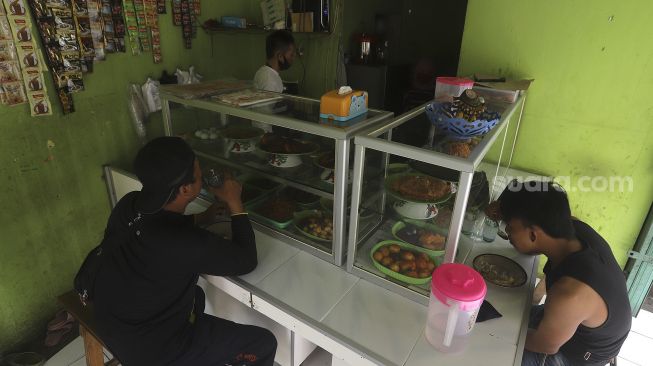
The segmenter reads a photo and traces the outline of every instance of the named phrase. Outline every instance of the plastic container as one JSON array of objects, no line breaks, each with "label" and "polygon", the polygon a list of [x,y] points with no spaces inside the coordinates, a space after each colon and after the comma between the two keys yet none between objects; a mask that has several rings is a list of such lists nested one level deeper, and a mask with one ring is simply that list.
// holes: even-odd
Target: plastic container
[{"label": "plastic container", "polygon": [[34,352],[26,352],[13,354],[8,355],[4,360],[5,363],[10,366],[40,366],[45,364],[45,358],[39,354]]},{"label": "plastic container", "polygon": [[454,353],[463,351],[467,346],[469,335],[473,328],[479,311],[487,291],[486,285],[482,276],[473,269],[463,264],[449,263],[437,267],[432,276],[431,291],[425,335],[430,344],[435,348],[443,352]]},{"label": "plastic container", "polygon": [[498,224],[497,222],[486,217],[485,220],[483,231],[483,240],[486,242],[492,242],[495,240],[498,230]]},{"label": "plastic container", "polygon": [[474,81],[469,79],[464,78],[452,77],[437,77],[436,80],[435,95],[435,99],[439,99],[443,97],[459,97],[464,90],[471,89],[474,85]]}]

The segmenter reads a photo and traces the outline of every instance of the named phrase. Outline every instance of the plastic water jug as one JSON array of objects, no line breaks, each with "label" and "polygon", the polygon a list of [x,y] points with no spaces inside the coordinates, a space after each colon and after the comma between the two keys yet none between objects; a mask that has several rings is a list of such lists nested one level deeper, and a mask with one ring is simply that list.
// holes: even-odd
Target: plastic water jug
[{"label": "plastic water jug", "polygon": [[462,264],[448,263],[440,266],[433,272],[427,323],[425,330],[425,335],[430,344],[437,349],[444,352],[460,352],[465,349],[469,335],[474,326],[478,312],[486,295],[487,289],[485,282],[481,275],[470,267]]}]

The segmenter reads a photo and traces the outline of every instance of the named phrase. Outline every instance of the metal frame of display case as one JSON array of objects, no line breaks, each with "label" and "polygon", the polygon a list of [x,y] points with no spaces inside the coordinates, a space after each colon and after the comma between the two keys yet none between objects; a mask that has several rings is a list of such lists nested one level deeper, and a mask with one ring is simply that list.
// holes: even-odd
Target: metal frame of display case
[{"label": "metal frame of display case", "polygon": [[[286,180],[273,174],[240,164],[233,163],[226,159],[195,150],[198,156],[250,173],[254,173],[275,181],[324,197],[333,198],[333,230],[332,251],[329,253],[295,238],[253,221],[258,230],[292,244],[320,258],[340,266],[344,263],[346,236],[346,208],[349,168],[349,157],[354,135],[360,131],[371,128],[385,120],[390,120],[394,114],[390,112],[375,110],[369,110],[379,114],[349,126],[343,127],[304,121],[299,119],[258,112],[252,109],[257,105],[246,107],[239,107],[226,104],[206,98],[202,99],[183,99],[163,90],[160,95],[161,99],[164,130],[165,135],[169,136],[173,134],[173,124],[170,109],[170,102],[218,113],[223,123],[227,121],[227,115],[264,123],[335,140],[335,164],[334,169],[335,177],[333,194],[326,193],[308,185]],[[318,100],[282,94],[282,100],[294,100],[310,102],[320,102]]]},{"label": "metal frame of display case", "polygon": [[[360,237],[366,240],[378,229],[381,224],[382,220],[374,227],[368,229],[359,237],[359,223],[358,212],[361,201],[363,172],[366,149],[371,149],[384,153],[384,161],[387,165],[390,154],[399,156],[454,170],[459,172],[459,182],[453,208],[449,230],[447,238],[443,263],[454,262],[460,238],[464,214],[466,209],[474,172],[501,133],[505,131],[502,141],[502,146],[494,178],[495,181],[501,164],[504,147],[511,118],[518,112],[517,128],[510,149],[510,164],[524,108],[527,93],[521,92],[518,100],[511,104],[500,104],[504,108],[500,121],[479,143],[468,158],[458,157],[435,151],[391,141],[393,129],[414,118],[424,113],[427,103],[401,115],[388,124],[377,128],[373,128],[355,137],[355,156],[353,166],[353,179],[351,212],[349,228],[347,270],[355,275],[370,281],[413,300],[428,305],[428,298],[417,292],[407,288],[388,279],[369,272],[356,266],[356,252]],[[383,192],[382,202],[385,202],[385,192]],[[434,132],[434,128],[431,124],[431,136]],[[387,139],[379,137],[387,134]],[[491,188],[495,186],[492,182]]]}]

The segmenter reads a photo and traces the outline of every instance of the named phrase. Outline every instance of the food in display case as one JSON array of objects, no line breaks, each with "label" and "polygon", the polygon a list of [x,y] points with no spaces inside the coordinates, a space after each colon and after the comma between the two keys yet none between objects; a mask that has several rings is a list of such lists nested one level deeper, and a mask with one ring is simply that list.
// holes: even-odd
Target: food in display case
[{"label": "food in display case", "polygon": [[325,169],[329,169],[333,170],[335,167],[335,154],[332,150],[319,156],[317,160],[317,165]]},{"label": "food in display case", "polygon": [[412,220],[401,220],[393,225],[392,232],[396,238],[405,242],[411,244],[427,249],[436,253],[443,250],[446,242],[446,235],[444,235],[445,231],[439,228],[434,225],[428,224],[422,221]]},{"label": "food in display case", "polygon": [[444,206],[439,209],[439,213],[438,214],[434,219],[434,221],[435,225],[441,228],[447,229],[449,228],[452,216],[452,208],[449,206]]},{"label": "food in display case", "polygon": [[283,168],[287,168],[296,167],[302,164],[301,156],[311,154],[315,152],[319,149],[318,145],[312,142],[302,141],[292,138],[279,135],[278,134],[268,133],[262,137],[258,145],[260,150],[269,154],[268,163],[273,166]]},{"label": "food in display case", "polygon": [[425,111],[432,124],[434,124],[438,130],[453,139],[468,139],[475,136],[481,136],[489,132],[498,123],[501,116],[498,112],[491,111],[487,108],[483,99],[477,95],[475,91],[468,89],[459,97],[454,99],[454,103],[442,103],[436,102],[426,105]]},{"label": "food in display case", "polygon": [[228,126],[220,132],[220,136],[227,141],[227,149],[234,153],[245,153],[254,151],[256,143],[265,132],[260,128],[249,126]]},{"label": "food in display case", "polygon": [[333,237],[333,222],[332,217],[326,215],[320,211],[311,210],[297,213],[295,221],[295,226],[305,235],[313,239],[321,241],[331,241]]},{"label": "food in display case", "polygon": [[411,284],[426,284],[430,279],[433,271],[437,265],[434,260],[426,253],[410,249],[407,244],[391,241],[383,241],[374,246],[371,252],[372,260],[376,268],[383,273],[398,280]]},{"label": "food in display case", "polygon": [[311,153],[316,150],[316,145],[312,143],[297,140],[293,138],[283,136],[271,133],[267,133],[261,138],[260,147],[265,152],[277,154],[300,154]]},{"label": "food in display case", "polygon": [[199,139],[205,141],[215,141],[218,137],[218,129],[214,127],[210,127],[212,128],[204,129],[199,129],[194,132],[194,136]]},{"label": "food in display case", "polygon": [[272,197],[256,205],[249,210],[254,214],[254,216],[265,219],[269,223],[279,228],[284,228],[290,225],[293,220],[293,215],[297,208],[297,206],[295,202],[286,198],[280,197]]},{"label": "food in display case", "polygon": [[392,205],[394,209],[400,216],[411,219],[424,220],[433,218],[439,213],[439,205],[448,200],[455,191],[455,187],[452,183],[433,177],[421,174],[413,173],[407,173],[405,174],[398,174],[387,177],[385,183],[385,188],[395,199]]},{"label": "food in display case", "polygon": [[428,202],[438,202],[444,198],[451,194],[451,184],[440,179],[424,175],[416,174],[400,174],[389,177],[388,180],[390,190],[401,198],[408,200]]}]

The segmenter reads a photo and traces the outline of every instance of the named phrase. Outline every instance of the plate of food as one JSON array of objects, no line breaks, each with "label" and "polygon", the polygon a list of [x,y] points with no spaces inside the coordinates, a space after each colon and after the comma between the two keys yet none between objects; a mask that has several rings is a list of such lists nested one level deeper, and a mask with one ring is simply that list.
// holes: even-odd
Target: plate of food
[{"label": "plate of food", "polygon": [[315,153],[320,148],[317,144],[313,142],[297,140],[292,138],[270,133],[263,136],[259,142],[258,147],[260,150],[268,154],[268,163],[273,166],[277,167],[286,168],[296,167],[302,164],[302,156]]},{"label": "plate of food", "polygon": [[527,275],[524,269],[515,261],[504,256],[493,254],[483,254],[476,257],[473,261],[473,268],[481,274],[486,281],[499,286],[512,288],[515,287],[519,287],[525,284],[527,279]]},{"label": "plate of food", "polygon": [[251,126],[232,125],[227,127],[220,131],[220,136],[227,141],[227,149],[234,153],[243,153],[250,152],[255,150],[256,142],[264,135],[265,131],[259,128]]},{"label": "plate of food", "polygon": [[291,225],[293,221],[294,213],[296,211],[297,207],[294,201],[279,197],[271,197],[266,200],[247,206],[247,208],[251,216],[256,219],[265,223],[267,223],[279,229],[284,229]]},{"label": "plate of food", "polygon": [[331,242],[333,238],[333,221],[331,216],[324,212],[316,210],[305,210],[307,211],[296,212],[294,219],[294,225],[304,235],[314,240],[324,242]]},{"label": "plate of food", "polygon": [[447,237],[446,230],[441,229],[434,225],[418,220],[403,219],[395,223],[392,228],[392,233],[395,238],[402,241],[415,246],[432,256],[439,256],[444,255],[444,250]]},{"label": "plate of food", "polygon": [[438,214],[439,206],[448,200],[455,192],[455,185],[449,182],[430,176],[417,173],[404,173],[392,175],[386,178],[385,183],[385,190],[396,199],[392,204],[393,208],[400,216],[411,219],[423,220],[432,219]]},{"label": "plate of food", "polygon": [[335,167],[335,151],[329,151],[319,155],[315,160],[315,164],[324,170],[320,174],[320,179],[324,182],[333,185],[335,180],[335,175],[334,171]]},{"label": "plate of food", "polygon": [[432,258],[426,253],[415,250],[408,244],[396,241],[388,240],[376,244],[369,253],[373,264],[379,271],[388,276],[403,282],[414,285],[421,285],[426,284],[431,281],[431,276],[439,261]]}]

